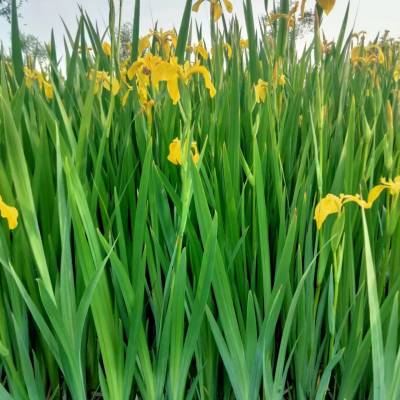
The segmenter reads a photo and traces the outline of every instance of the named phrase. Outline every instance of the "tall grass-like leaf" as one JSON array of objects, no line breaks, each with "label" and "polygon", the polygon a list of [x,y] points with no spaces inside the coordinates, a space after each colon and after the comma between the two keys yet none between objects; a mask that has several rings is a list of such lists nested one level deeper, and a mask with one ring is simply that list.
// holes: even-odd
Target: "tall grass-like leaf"
[{"label": "tall grass-like leaf", "polygon": [[377,290],[376,279],[374,264],[369,236],[367,223],[364,210],[362,210],[362,223],[364,239],[365,262],[368,294],[369,311],[371,328],[371,341],[372,353],[374,396],[375,399],[385,399],[385,372],[384,351],[380,313],[380,309]]},{"label": "tall grass-like leaf", "polygon": [[43,280],[44,285],[51,296],[54,296],[45,254],[43,248],[42,239],[37,219],[28,169],[23,148],[21,135],[18,131],[9,105],[4,98],[0,97],[1,107],[4,120],[4,127],[6,138],[6,147],[12,175],[23,217],[24,225],[30,242],[33,255],[40,274]]},{"label": "tall grass-like leaf", "polygon": [[138,55],[139,42],[140,22],[140,4],[141,6],[140,0],[135,0],[134,15],[133,20],[132,39],[132,43],[131,60],[132,62],[137,59]]},{"label": "tall grass-like leaf", "polygon": [[23,65],[22,48],[18,23],[17,0],[12,0],[11,5],[11,33],[12,55],[12,59],[16,78],[19,84],[22,84],[24,77]]},{"label": "tall grass-like leaf", "polygon": [[179,30],[178,37],[176,52],[176,55],[180,63],[183,63],[189,31],[191,14],[192,0],[186,0],[185,6]]}]

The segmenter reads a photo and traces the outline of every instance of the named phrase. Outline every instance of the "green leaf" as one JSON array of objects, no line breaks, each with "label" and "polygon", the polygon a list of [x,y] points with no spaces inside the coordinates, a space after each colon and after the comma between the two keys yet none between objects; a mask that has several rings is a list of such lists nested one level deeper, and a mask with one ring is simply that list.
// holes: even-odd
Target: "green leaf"
[{"label": "green leaf", "polygon": [[14,70],[15,75],[18,82],[21,86],[24,78],[24,67],[22,53],[22,48],[19,29],[18,24],[18,15],[17,4],[16,0],[12,0],[11,5],[11,36],[12,54],[12,58]]},{"label": "green leaf", "polygon": [[369,309],[370,321],[372,354],[373,374],[373,385],[374,399],[381,400],[385,400],[385,372],[384,351],[382,333],[382,328],[380,314],[380,310],[377,291],[376,278],[374,264],[369,236],[367,223],[364,210],[362,208],[362,224],[364,236],[364,243],[365,261],[367,282]]},{"label": "green leaf", "polygon": [[190,23],[192,0],[186,0],[184,11],[181,22],[179,31],[176,52],[176,56],[181,64],[184,62],[184,58],[186,50],[186,46],[188,37]]}]

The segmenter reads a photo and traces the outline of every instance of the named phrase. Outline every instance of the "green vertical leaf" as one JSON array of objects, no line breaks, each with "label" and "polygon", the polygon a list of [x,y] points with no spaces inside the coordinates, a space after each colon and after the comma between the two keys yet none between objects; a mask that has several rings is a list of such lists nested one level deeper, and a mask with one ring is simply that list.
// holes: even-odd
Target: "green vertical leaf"
[{"label": "green vertical leaf", "polygon": [[11,5],[11,36],[12,54],[12,58],[14,70],[17,81],[21,86],[24,78],[23,61],[22,52],[22,48],[19,29],[18,24],[18,14],[16,0],[12,0]]}]

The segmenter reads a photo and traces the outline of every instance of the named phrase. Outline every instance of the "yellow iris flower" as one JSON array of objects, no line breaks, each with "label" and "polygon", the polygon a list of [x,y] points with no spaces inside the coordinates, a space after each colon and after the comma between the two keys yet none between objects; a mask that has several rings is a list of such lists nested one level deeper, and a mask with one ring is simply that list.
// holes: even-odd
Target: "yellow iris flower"
[{"label": "yellow iris flower", "polygon": [[25,83],[28,88],[32,88],[36,80],[36,71],[34,71],[27,67],[24,67],[24,69]]},{"label": "yellow iris flower", "polygon": [[295,2],[293,6],[290,10],[288,14],[280,13],[273,13],[268,16],[268,20],[271,25],[273,22],[282,18],[287,20],[287,26],[293,28],[295,25],[296,20],[295,19],[295,15],[298,9],[299,3]]},{"label": "yellow iris flower", "polygon": [[256,83],[255,88],[256,102],[259,103],[261,102],[264,103],[266,98],[268,86],[268,83],[265,81],[261,79],[259,79],[257,85]]},{"label": "yellow iris flower", "polygon": [[[221,16],[223,11],[220,2],[217,0],[209,0],[211,13],[213,16],[214,21],[218,21]],[[229,14],[233,11],[233,6],[230,0],[223,0],[224,5]],[[198,0],[193,4],[192,9],[194,12],[198,12],[201,5],[205,0]]]},{"label": "yellow iris flower", "polygon": [[138,51],[139,56],[141,56],[145,50],[146,50],[151,47],[150,40],[151,34],[148,34],[141,38],[140,37]]},{"label": "yellow iris flower", "polygon": [[51,84],[47,82],[45,82],[43,83],[44,89],[44,91],[46,98],[50,100],[53,99],[54,95],[53,88]]},{"label": "yellow iris flower", "polygon": [[351,51],[351,57],[350,57],[352,64],[356,65],[359,64],[364,64],[369,65],[378,63],[379,64],[384,64],[385,60],[385,56],[380,45],[373,44],[364,48],[363,46],[358,46],[354,47]]},{"label": "yellow iris flower", "polygon": [[18,210],[14,207],[7,205],[3,200],[1,196],[0,197],[0,211],[1,217],[7,219],[9,229],[12,230],[16,228],[18,224],[18,214],[19,216]]},{"label": "yellow iris flower", "polygon": [[170,97],[174,105],[180,100],[180,95],[178,81],[180,72],[179,65],[170,62],[162,61],[154,67],[151,74],[153,86],[158,89],[159,82],[164,81],[167,83],[167,90]]},{"label": "yellow iris flower", "polygon": [[106,90],[111,92],[114,97],[119,93],[120,89],[120,83],[115,77],[111,77],[108,72],[104,71],[96,71],[92,69],[89,72],[89,80],[95,80],[94,94],[98,93],[103,86]]},{"label": "yellow iris flower", "polygon": [[162,51],[163,54],[166,59],[169,59],[172,54],[172,48],[176,48],[177,44],[177,36],[175,31],[174,30],[162,31],[163,30],[157,31],[155,30],[150,32],[150,33],[157,42],[157,44],[161,47]]},{"label": "yellow iris flower", "polygon": [[162,60],[159,56],[155,56],[150,53],[146,53],[145,57],[141,57],[131,65],[127,72],[127,77],[131,80],[140,73],[145,76],[149,77],[152,71],[158,64],[162,62]]},{"label": "yellow iris flower", "polygon": [[370,209],[383,191],[388,190],[391,195],[396,195],[400,194],[400,175],[395,178],[388,180],[381,178],[381,183],[370,190],[368,196],[367,201],[363,200],[359,195],[347,195],[341,194],[339,197],[332,194],[329,194],[320,200],[316,207],[314,217],[317,225],[317,229],[320,230],[324,222],[329,215],[341,212],[342,208],[346,203],[353,202],[365,209]]},{"label": "yellow iris flower", "polygon": [[324,222],[329,215],[341,212],[342,207],[342,203],[339,197],[332,194],[329,194],[319,202],[316,207],[315,212],[314,218],[316,222],[318,231],[321,228]]},{"label": "yellow iris flower", "polygon": [[206,88],[209,90],[210,97],[213,98],[216,94],[216,90],[212,82],[210,73],[207,69],[207,68],[203,66],[198,64],[190,65],[189,62],[186,62],[184,68],[184,77],[186,84],[190,77],[194,74],[198,74],[202,75],[205,83]]},{"label": "yellow iris flower", "polygon": [[102,45],[102,48],[106,56],[110,57],[112,52],[111,46],[110,43],[106,42],[105,41]]},{"label": "yellow iris flower", "polygon": [[151,82],[155,90],[158,90],[160,82],[166,82],[168,93],[174,105],[180,100],[179,84],[179,80],[183,79],[184,83],[187,84],[191,76],[196,73],[201,74],[204,79],[206,88],[208,89],[211,97],[215,97],[216,90],[212,82],[210,73],[207,68],[197,63],[191,66],[187,61],[184,66],[178,64],[177,57],[171,57],[169,61],[166,61],[149,53],[144,57],[138,58],[127,71],[127,75],[130,80],[136,78],[137,81],[138,91],[147,89]]},{"label": "yellow iris flower", "polygon": [[[182,165],[182,151],[181,142],[179,138],[175,138],[171,143],[169,146],[169,153],[167,158],[168,160],[169,161],[175,165]],[[199,152],[198,147],[196,142],[191,142],[191,147],[192,159],[196,166],[199,161]]]},{"label": "yellow iris flower", "polygon": [[54,96],[53,88],[51,83],[47,80],[45,75],[44,73],[33,70],[27,67],[24,67],[24,73],[26,86],[30,89],[33,87],[35,82],[37,82],[39,89],[44,91],[45,96],[48,100],[52,100]]},{"label": "yellow iris flower", "polygon": [[200,55],[204,60],[208,60],[209,56],[209,55],[204,45],[204,42],[202,41],[201,40],[198,44],[193,47],[194,54],[197,56],[198,55]]}]

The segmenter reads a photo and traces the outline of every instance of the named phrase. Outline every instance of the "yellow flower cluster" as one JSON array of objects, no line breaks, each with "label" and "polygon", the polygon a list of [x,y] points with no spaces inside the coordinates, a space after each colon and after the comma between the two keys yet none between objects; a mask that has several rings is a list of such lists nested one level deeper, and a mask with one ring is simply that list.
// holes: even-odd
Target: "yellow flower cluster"
[{"label": "yellow flower cluster", "polygon": [[215,97],[216,90],[212,82],[210,73],[207,68],[197,63],[191,64],[187,61],[183,66],[178,63],[177,59],[173,57],[168,61],[163,60],[161,57],[152,55],[151,53],[147,53],[145,56],[140,58],[131,65],[127,72],[129,80],[136,78],[136,82],[139,95],[142,99],[147,98],[147,89],[151,82],[154,89],[158,90],[160,82],[166,82],[168,94],[175,105],[180,100],[179,83],[181,79],[186,85],[194,74],[198,74],[202,75],[207,89],[208,89],[211,97]]},{"label": "yellow flower cluster", "polygon": [[161,30],[159,31],[155,30],[151,30],[148,34],[140,38],[138,52],[139,56],[142,56],[145,51],[151,48],[151,39],[153,38],[155,46],[155,52],[161,55],[168,60],[173,55],[177,45],[177,35],[175,30],[169,30],[165,31]]},{"label": "yellow flower cluster", "polygon": [[275,21],[276,21],[282,18],[287,20],[287,26],[291,28],[295,26],[296,19],[295,21],[295,13],[297,12],[299,4],[300,3],[296,2],[289,12],[288,14],[282,13],[273,13],[268,15],[268,21],[271,26]]},{"label": "yellow flower cluster", "polygon": [[53,88],[51,84],[46,78],[45,74],[42,72],[38,72],[40,71],[33,70],[27,67],[24,67],[25,82],[27,87],[31,89],[34,85],[36,81],[38,85],[40,90],[43,90],[47,99],[50,100],[54,98]]},{"label": "yellow flower cluster", "polygon": [[[177,35],[175,30],[169,30],[165,31],[161,30],[150,30],[148,34],[139,39],[138,53],[141,57],[146,50],[150,49],[151,45],[151,39],[154,39],[155,53],[162,55],[164,59],[168,59],[173,55],[177,45]],[[112,48],[110,42],[102,42],[102,50],[106,56],[110,57],[112,53]],[[124,43],[125,48],[128,53],[131,49],[130,43]]]},{"label": "yellow flower cluster", "polygon": [[375,44],[373,44],[366,47],[361,46],[357,46],[352,49],[351,54],[351,61],[354,65],[365,64],[363,65],[377,64],[375,63],[383,64],[385,60],[385,57],[381,47]]},{"label": "yellow flower cluster", "polygon": [[[179,138],[175,138],[171,143],[169,146],[169,153],[167,159],[172,163],[175,165],[181,165],[183,164],[182,159],[182,149],[181,142]],[[195,141],[191,143],[191,147],[192,159],[196,166],[199,160],[199,153],[197,145]]]},{"label": "yellow flower cluster", "polygon": [[3,200],[1,196],[0,197],[0,211],[1,217],[7,219],[9,229],[12,230],[16,228],[18,224],[18,214],[19,216],[18,210],[14,207],[7,205]]},{"label": "yellow flower cluster", "polygon": [[381,178],[381,183],[370,190],[366,201],[362,199],[360,195],[348,195],[340,194],[340,196],[329,194],[320,200],[316,207],[314,217],[317,225],[317,229],[319,230],[328,216],[332,214],[336,214],[341,212],[343,207],[346,203],[353,202],[365,209],[371,208],[373,204],[384,190],[389,190],[390,195],[396,195],[400,194],[400,175],[393,179],[395,180]]},{"label": "yellow flower cluster", "polygon": [[[214,21],[218,21],[221,17],[223,13],[223,10],[221,4],[219,0],[208,0],[210,3],[210,10],[211,14],[213,17]],[[233,9],[233,6],[230,0],[223,0],[224,5],[228,13],[232,13]],[[201,5],[205,0],[197,0],[193,5],[192,9],[194,12],[198,12]]]},{"label": "yellow flower cluster", "polygon": [[95,80],[95,94],[99,92],[101,88],[108,90],[115,96],[120,92],[122,82],[126,88],[125,94],[122,99],[122,104],[125,106],[133,89],[131,80],[135,82],[140,102],[148,116],[154,102],[148,98],[148,90],[151,85],[155,91],[159,90],[159,82],[166,82],[168,94],[175,105],[180,99],[179,80],[182,80],[186,85],[194,74],[199,74],[203,77],[206,87],[209,91],[211,97],[215,96],[216,90],[212,82],[210,73],[205,66],[200,65],[199,62],[192,64],[187,61],[183,66],[179,64],[176,57],[171,57],[168,62],[159,56],[147,52],[143,57],[139,57],[129,68],[126,62],[121,65],[120,72],[121,82],[115,77],[111,77],[109,73],[105,71],[100,71],[90,70],[89,75],[89,80]]}]

